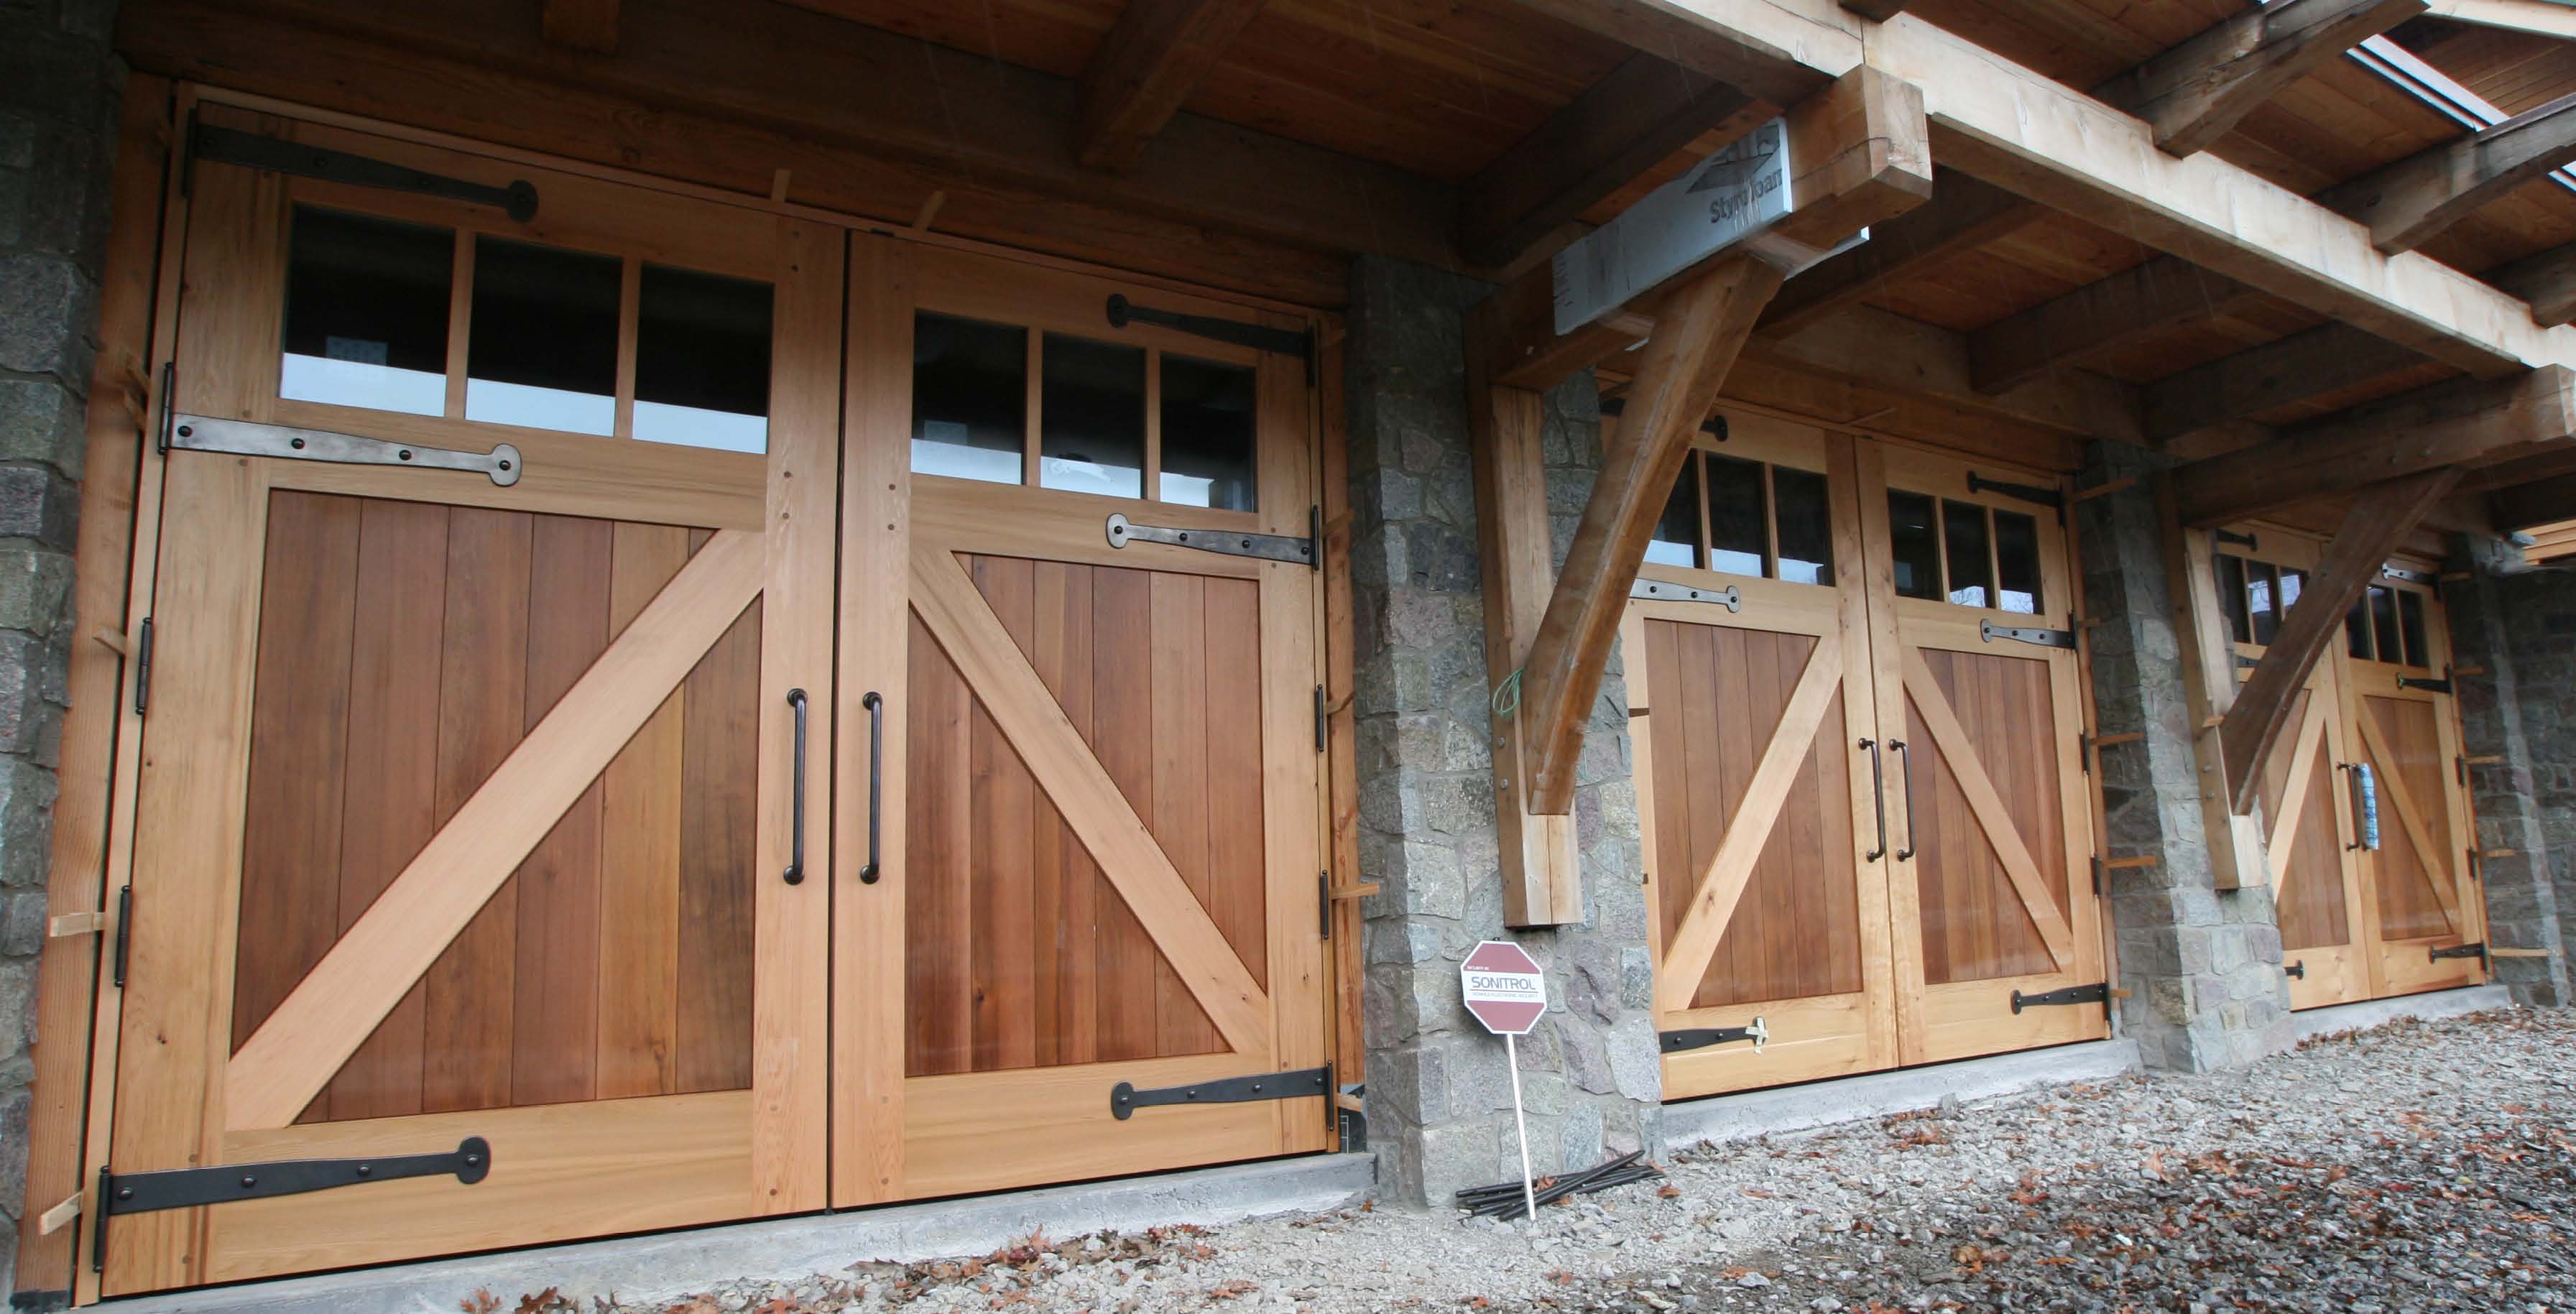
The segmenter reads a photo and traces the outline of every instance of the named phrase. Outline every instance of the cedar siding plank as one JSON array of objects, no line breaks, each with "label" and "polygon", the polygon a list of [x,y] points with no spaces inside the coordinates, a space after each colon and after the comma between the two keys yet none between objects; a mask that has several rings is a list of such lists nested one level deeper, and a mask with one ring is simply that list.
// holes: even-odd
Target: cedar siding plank
[{"label": "cedar siding plank", "polygon": [[758,740],[763,602],[753,601],[683,679],[683,733],[677,1081],[685,1093],[739,1089],[751,1086],[753,911]]},{"label": "cedar siding plank", "polygon": [[[531,1104],[587,1100],[596,1091],[601,785],[594,779],[523,862],[515,875],[518,908],[513,1004],[512,1103]],[[544,515],[532,529],[525,723],[532,730],[608,644],[613,525],[601,520]]]}]

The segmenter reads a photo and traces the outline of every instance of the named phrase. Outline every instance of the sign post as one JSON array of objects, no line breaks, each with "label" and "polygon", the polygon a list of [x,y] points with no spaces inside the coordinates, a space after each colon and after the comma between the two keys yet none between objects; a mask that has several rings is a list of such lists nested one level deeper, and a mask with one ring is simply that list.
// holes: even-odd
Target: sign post
[{"label": "sign post", "polygon": [[1546,1009],[1544,978],[1540,966],[1523,948],[1509,941],[1491,940],[1478,944],[1461,963],[1462,996],[1466,1007],[1488,1031],[1505,1039],[1522,1166],[1527,1217],[1535,1223],[1536,1206],[1516,1050],[1516,1036],[1529,1032]]}]

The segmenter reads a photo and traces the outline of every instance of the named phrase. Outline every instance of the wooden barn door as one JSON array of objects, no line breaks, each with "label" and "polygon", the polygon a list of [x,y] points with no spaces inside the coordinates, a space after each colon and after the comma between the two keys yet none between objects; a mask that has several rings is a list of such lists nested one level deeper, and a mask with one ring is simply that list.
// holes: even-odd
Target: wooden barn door
[{"label": "wooden barn door", "polygon": [[[828,741],[794,705],[829,706],[842,232],[360,134],[208,109],[198,141],[167,453],[147,457],[149,653],[128,910],[101,1052],[115,1091],[100,1247],[107,1295],[814,1208],[824,1205]],[[391,172],[435,175],[438,195],[365,184]],[[279,161],[342,178],[286,175],[233,160]],[[401,167],[367,174],[329,151]]]},{"label": "wooden barn door", "polygon": [[2080,757],[2080,694],[2072,632],[2072,596],[2061,524],[2033,479],[1890,445],[1864,443],[1860,454],[1862,514],[1880,722],[1890,750],[1891,900],[1901,1053],[1912,1064],[2108,1035],[2097,899],[2089,883],[2090,821]]},{"label": "wooden barn door", "polygon": [[[844,681],[845,771],[864,778],[873,741],[881,789],[880,879],[843,899],[844,1096],[843,1199],[932,1196],[1323,1149],[1333,1117],[1326,1063],[1318,717],[1320,577],[1310,560],[1315,477],[1308,375],[1297,357],[1151,324],[1161,311],[1260,325],[1255,311],[927,247],[884,256],[853,349],[909,368],[870,377],[892,397],[859,442],[908,453],[909,542],[856,529],[847,568],[880,595],[844,623],[883,635]],[[883,698],[881,728],[853,718],[860,683]],[[1104,311],[1114,293],[1142,308],[1122,327]]]},{"label": "wooden barn door", "polygon": [[1885,882],[1887,848],[1874,799],[1885,759],[1873,710],[1852,441],[1799,426],[1737,417],[1726,442],[1695,451],[1674,491],[1623,624],[1637,789],[1649,856],[1647,875],[1667,1099],[1873,1070],[1896,1061]]}]

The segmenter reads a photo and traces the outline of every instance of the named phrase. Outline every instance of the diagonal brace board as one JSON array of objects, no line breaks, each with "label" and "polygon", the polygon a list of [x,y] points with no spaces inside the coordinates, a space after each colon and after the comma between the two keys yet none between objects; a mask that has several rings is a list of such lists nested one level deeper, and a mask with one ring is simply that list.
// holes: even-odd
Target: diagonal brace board
[{"label": "diagonal brace board", "polygon": [[916,543],[911,564],[911,604],[1017,751],[1033,776],[1235,1052],[1260,1055],[1270,1049],[1269,1000],[1231,946],[950,552],[933,545]]},{"label": "diagonal brace board", "polygon": [[2292,760],[2284,777],[2278,814],[2271,818],[2266,845],[2275,891],[2283,889],[2289,861],[2311,793],[2311,777],[2323,758],[2326,699],[2312,694],[2296,734]]},{"label": "diagonal brace board", "polygon": [[236,1131],[286,1127],[353,1054],[761,590],[764,538],[749,530],[716,533],[609,646],[238,1050],[225,1070],[226,1127]]},{"label": "diagonal brace board", "polygon": [[1843,675],[1841,645],[1825,638],[1817,642],[1758,760],[1745,792],[1698,881],[1688,911],[1667,944],[1655,991],[1669,1012],[1687,1008],[1733,916],[1801,766],[1812,751],[1818,727]]},{"label": "diagonal brace board", "polygon": [[[2074,935],[2027,847],[2017,822],[1980,762],[1976,748],[1919,652],[1909,646],[1904,655],[1903,685],[2007,875],[2029,918],[2059,970],[2068,970],[2074,963]],[[1910,835],[1915,822],[1910,815],[1906,822]]]}]

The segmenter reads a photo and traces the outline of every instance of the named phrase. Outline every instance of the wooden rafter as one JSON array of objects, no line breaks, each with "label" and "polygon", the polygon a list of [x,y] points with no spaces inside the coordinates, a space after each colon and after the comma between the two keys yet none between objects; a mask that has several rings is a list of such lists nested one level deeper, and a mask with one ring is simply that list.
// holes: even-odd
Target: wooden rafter
[{"label": "wooden rafter", "polygon": [[2485,129],[2427,149],[2327,190],[2317,198],[2320,203],[2369,226],[2375,247],[2390,254],[2413,249],[2504,194],[2576,158],[2576,94],[2571,94]]},{"label": "wooden rafter", "polygon": [[1166,125],[1261,7],[1263,0],[1130,0],[1094,52],[1082,76],[1073,139],[1075,156],[1086,166],[1127,173],[1141,164],[1147,144]]},{"label": "wooden rafter", "polygon": [[2165,442],[2224,423],[2367,382],[2423,363],[2423,358],[2407,348],[2344,324],[2327,324],[2203,364],[2142,387],[2143,431],[2150,441]]},{"label": "wooden rafter", "polygon": [[617,46],[619,11],[619,0],[544,0],[541,19],[542,34],[550,41],[575,49],[602,54],[613,53]]},{"label": "wooden rafter", "polygon": [[1759,327],[1765,334],[1790,334],[1891,284],[1995,240],[2043,217],[2046,210],[2009,192],[1955,171],[1937,170],[1931,201],[1872,230],[1870,240],[1796,275],[1764,311]]},{"label": "wooden rafter", "polygon": [[2446,466],[2473,467],[2576,448],[2576,370],[2551,365],[2514,379],[2446,384],[2358,408],[2246,449],[2181,466],[2173,474],[2177,514],[2186,526],[2224,525],[2307,499],[2336,494]]},{"label": "wooden rafter", "polygon": [[2510,533],[2576,518],[2576,472],[2531,481],[2492,491],[2486,498],[2495,529],[2498,533]]},{"label": "wooden rafter", "polygon": [[2356,496],[2297,601],[2290,609],[2276,637],[2242,685],[2217,730],[2231,811],[2239,816],[2251,813],[2261,763],[2266,759],[2317,659],[2341,632],[2344,616],[2383,567],[2388,555],[2459,479],[2458,468],[2445,466],[2372,485]]},{"label": "wooden rafter", "polygon": [[2207,149],[2274,93],[2355,45],[2425,11],[2424,0],[2281,0],[2237,14],[2098,88],[2095,95],[2148,121],[2157,146],[2178,157]]},{"label": "wooden rafter", "polygon": [[1459,247],[1470,264],[1498,267],[1511,263],[1544,238],[1702,136],[1735,121],[1747,128],[1778,110],[1740,90],[1651,54],[1637,52],[1477,173],[1464,187],[1458,217]]},{"label": "wooden rafter", "polygon": [[1663,297],[1636,376],[1523,668],[1519,719],[1528,807],[1539,814],[1569,813],[1585,723],[1600,689],[1611,643],[1646,546],[1698,426],[1713,408],[1725,376],[1762,308],[1783,282],[1781,269],[1754,254],[1729,254]]},{"label": "wooden rafter", "polygon": [[2568,243],[2509,263],[2480,275],[2484,280],[2511,295],[2528,302],[2534,322],[2547,328],[2576,321],[2576,243]]},{"label": "wooden rafter", "polygon": [[1980,392],[2000,392],[2058,368],[2080,365],[2163,331],[2201,319],[2225,315],[2260,300],[2264,294],[2176,257],[2161,256],[2023,311],[1968,334],[1972,383]]}]

